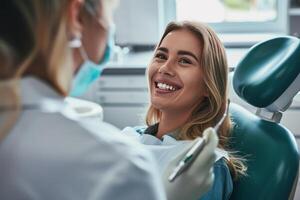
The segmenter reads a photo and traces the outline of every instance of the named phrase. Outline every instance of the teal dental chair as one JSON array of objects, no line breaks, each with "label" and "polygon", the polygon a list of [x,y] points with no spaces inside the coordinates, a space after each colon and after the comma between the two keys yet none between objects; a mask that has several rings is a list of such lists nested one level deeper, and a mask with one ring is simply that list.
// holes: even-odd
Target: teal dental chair
[{"label": "teal dental chair", "polygon": [[247,176],[242,177],[235,181],[231,200],[282,200],[293,199],[298,178],[299,160],[298,148],[293,135],[289,130],[280,124],[280,120],[283,113],[290,105],[294,96],[296,95],[300,88],[300,40],[294,37],[278,37],[258,44],[251,48],[245,56],[239,63],[236,68],[233,77],[233,87],[238,96],[250,104],[258,108],[256,114],[251,113],[240,106],[232,103],[230,106],[230,113],[234,124],[230,141],[229,148],[240,156],[246,159],[245,163],[248,167]]}]

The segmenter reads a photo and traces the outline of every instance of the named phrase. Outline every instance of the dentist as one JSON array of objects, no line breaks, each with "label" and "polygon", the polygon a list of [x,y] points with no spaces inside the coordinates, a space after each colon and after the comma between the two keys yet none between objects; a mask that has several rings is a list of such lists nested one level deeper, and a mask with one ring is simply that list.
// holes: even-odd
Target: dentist
[{"label": "dentist", "polygon": [[[83,94],[91,83],[99,77],[102,68],[109,56],[112,43],[111,36],[113,32],[112,21],[112,14],[115,4],[113,0],[2,0],[0,8],[0,162],[0,199],[46,199],[85,199],[132,200],[136,199],[151,200],[171,198],[176,199],[177,193],[190,199],[194,199],[208,190],[213,180],[212,165],[215,157],[214,150],[217,144],[217,140],[212,132],[207,145],[189,170],[181,175],[173,184],[159,177],[155,163],[151,155],[136,143],[121,135],[117,129],[110,125],[103,122],[95,123],[78,120],[73,110],[64,103],[64,97],[70,94],[76,96]],[[175,158],[168,168],[169,172],[184,154]],[[186,184],[193,182],[191,186]]]}]

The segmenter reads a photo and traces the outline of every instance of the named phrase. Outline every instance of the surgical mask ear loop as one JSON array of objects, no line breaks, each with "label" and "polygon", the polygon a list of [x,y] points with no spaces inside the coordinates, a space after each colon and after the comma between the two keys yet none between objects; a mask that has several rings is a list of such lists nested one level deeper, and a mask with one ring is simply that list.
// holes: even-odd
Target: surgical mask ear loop
[{"label": "surgical mask ear loop", "polygon": [[78,48],[81,56],[85,62],[86,60],[87,62],[88,58],[87,54],[83,47],[81,39],[81,36],[77,36],[70,41],[69,42],[69,47],[75,49],[73,48]]},{"label": "surgical mask ear loop", "polygon": [[89,60],[88,56],[83,46],[81,45],[79,48],[79,50],[80,54],[84,61],[85,61]]}]

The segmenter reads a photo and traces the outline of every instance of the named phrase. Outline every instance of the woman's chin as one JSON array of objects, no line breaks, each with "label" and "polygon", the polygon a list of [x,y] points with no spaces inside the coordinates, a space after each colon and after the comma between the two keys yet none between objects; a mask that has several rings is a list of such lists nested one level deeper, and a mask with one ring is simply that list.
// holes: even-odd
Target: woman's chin
[{"label": "woman's chin", "polygon": [[151,98],[151,105],[155,108],[160,110],[165,108],[168,104],[168,102],[162,100],[157,98]]}]

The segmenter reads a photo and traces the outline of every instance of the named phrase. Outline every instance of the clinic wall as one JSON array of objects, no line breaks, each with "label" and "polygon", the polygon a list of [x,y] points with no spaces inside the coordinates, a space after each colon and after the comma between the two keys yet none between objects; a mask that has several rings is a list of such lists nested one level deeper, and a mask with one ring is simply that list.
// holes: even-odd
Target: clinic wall
[{"label": "clinic wall", "polygon": [[162,13],[161,0],[121,0],[118,8],[115,13],[116,33],[116,43],[123,46],[126,45],[141,45],[154,44],[158,41],[161,31],[162,27],[160,23],[163,17]]}]

